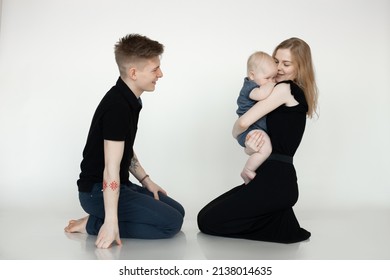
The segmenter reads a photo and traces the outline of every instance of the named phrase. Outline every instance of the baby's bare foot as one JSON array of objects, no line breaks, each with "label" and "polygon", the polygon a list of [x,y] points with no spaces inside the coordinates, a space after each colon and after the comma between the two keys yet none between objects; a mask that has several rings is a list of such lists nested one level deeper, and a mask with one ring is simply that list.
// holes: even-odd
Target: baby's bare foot
[{"label": "baby's bare foot", "polygon": [[246,168],[245,167],[241,173],[241,176],[244,181],[245,184],[248,184],[256,175],[256,173],[255,172],[250,170]]},{"label": "baby's bare foot", "polygon": [[68,225],[64,230],[69,233],[77,233],[75,232],[83,233],[87,233],[86,230],[86,226],[88,219],[89,215],[85,217],[77,220],[70,220]]}]

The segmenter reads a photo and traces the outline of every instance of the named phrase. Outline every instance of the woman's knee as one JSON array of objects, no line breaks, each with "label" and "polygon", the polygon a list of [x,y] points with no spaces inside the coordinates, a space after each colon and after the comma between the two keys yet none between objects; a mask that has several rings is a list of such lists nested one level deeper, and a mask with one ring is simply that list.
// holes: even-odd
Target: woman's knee
[{"label": "woman's knee", "polygon": [[210,215],[210,212],[204,209],[202,209],[198,214],[197,218],[197,222],[199,230],[202,232],[206,233],[210,233],[211,231],[212,226],[216,224],[215,218],[214,220],[212,217],[212,215]]}]

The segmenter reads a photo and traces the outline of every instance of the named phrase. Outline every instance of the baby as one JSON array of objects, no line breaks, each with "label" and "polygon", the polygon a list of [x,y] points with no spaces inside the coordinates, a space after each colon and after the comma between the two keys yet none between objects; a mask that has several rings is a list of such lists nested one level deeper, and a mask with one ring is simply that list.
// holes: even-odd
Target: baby
[{"label": "baby", "polygon": [[[275,78],[277,74],[277,67],[273,58],[269,54],[259,51],[254,53],[248,58],[247,65],[247,77],[244,79],[244,83],[237,100],[238,108],[236,112],[240,116],[247,112],[256,102],[266,99],[271,94],[275,84]],[[246,140],[254,133],[259,131],[263,131],[263,139],[264,143],[260,151],[250,154],[246,149],[246,151],[250,156],[245,165],[241,175],[246,185],[256,176],[256,169],[268,158],[272,151],[272,147],[271,140],[267,134],[266,115],[253,124],[244,132],[237,137],[237,140],[241,146],[246,147],[245,144]]]}]

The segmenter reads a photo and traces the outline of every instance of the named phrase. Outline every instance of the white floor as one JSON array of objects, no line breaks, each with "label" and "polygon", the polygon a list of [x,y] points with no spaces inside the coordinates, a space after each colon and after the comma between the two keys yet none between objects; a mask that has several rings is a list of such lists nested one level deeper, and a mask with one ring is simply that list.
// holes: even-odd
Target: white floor
[{"label": "white floor", "polygon": [[95,237],[82,234],[66,234],[63,229],[69,219],[78,218],[63,211],[13,210],[0,210],[0,260],[85,260],[108,259],[121,260],[125,259],[152,260],[208,260],[236,260],[253,259],[286,260],[292,259],[305,260],[390,260],[390,208],[384,209],[367,208],[359,209],[324,211],[304,211],[297,214],[300,224],[312,233],[311,240],[291,245],[225,238],[205,235],[199,232],[195,220],[185,220],[182,231],[174,238],[167,240],[150,240],[122,239],[123,246],[114,246],[108,250],[98,249],[94,246]]}]

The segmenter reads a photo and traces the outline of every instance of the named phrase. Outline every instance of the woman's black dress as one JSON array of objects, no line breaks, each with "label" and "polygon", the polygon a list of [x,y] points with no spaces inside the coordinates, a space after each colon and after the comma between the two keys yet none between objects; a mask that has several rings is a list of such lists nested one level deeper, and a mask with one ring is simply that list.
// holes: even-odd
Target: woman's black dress
[{"label": "woman's black dress", "polygon": [[298,190],[297,179],[294,164],[288,162],[294,155],[301,141],[305,129],[307,105],[303,91],[292,81],[284,81],[290,84],[292,94],[299,104],[295,106],[289,107],[282,105],[267,115],[267,126],[273,149],[272,155],[257,169],[255,178],[247,185],[240,185],[223,194],[206,205],[198,214],[198,226],[203,233],[220,236],[275,242],[284,243],[293,243],[308,239],[311,233],[300,227],[292,208],[298,200]]}]

